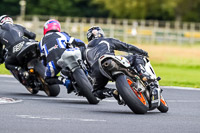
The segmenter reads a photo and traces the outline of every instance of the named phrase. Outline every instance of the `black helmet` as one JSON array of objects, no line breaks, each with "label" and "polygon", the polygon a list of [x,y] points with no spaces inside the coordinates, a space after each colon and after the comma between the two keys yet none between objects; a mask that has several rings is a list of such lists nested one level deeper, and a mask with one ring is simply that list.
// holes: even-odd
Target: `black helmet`
[{"label": "black helmet", "polygon": [[92,27],[88,30],[87,35],[88,42],[94,39],[94,38],[103,37],[104,37],[104,33],[102,29],[101,28],[97,26],[94,26]]},{"label": "black helmet", "polygon": [[1,16],[0,17],[0,26],[6,23],[14,24],[13,23],[13,22],[12,18],[7,15],[3,15]]}]

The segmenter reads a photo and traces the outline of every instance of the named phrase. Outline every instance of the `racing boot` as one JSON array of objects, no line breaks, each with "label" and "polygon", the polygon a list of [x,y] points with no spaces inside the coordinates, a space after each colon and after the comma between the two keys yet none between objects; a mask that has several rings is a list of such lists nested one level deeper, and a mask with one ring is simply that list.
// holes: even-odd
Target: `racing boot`
[{"label": "racing boot", "polygon": [[115,89],[113,89],[112,92],[113,97],[117,100],[119,105],[125,105],[125,104],[124,100],[121,99],[117,90]]},{"label": "racing boot", "polygon": [[60,76],[59,75],[58,80],[62,81],[63,85],[67,88],[67,92],[68,94],[72,92],[74,90],[72,86],[71,80],[65,77]]},{"label": "racing boot", "polygon": [[94,96],[100,99],[100,100],[110,97],[112,97],[110,89],[106,88],[105,88],[101,90],[100,89],[96,90],[93,91]]},{"label": "racing boot", "polygon": [[94,96],[100,99],[101,100],[106,98],[113,97],[119,102],[117,103],[121,105],[124,104],[124,101],[120,99],[120,97],[118,91],[116,89],[108,88],[105,87],[103,90],[96,90],[93,92]]},{"label": "racing boot", "polygon": [[74,91],[71,81],[72,80],[66,79],[64,85],[65,87],[66,85],[67,91],[68,94],[72,92],[73,91]]}]

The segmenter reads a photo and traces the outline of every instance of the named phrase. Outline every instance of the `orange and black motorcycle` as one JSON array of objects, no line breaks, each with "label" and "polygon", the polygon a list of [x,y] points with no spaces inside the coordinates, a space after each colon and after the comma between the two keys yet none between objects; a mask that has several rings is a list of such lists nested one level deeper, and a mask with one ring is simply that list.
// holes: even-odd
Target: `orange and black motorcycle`
[{"label": "orange and black motorcycle", "polygon": [[149,60],[145,57],[143,59],[145,62],[145,68],[147,72],[151,75],[151,80],[145,81],[141,80],[136,70],[135,70],[131,67],[129,62],[125,57],[121,56],[108,55],[104,55],[100,57],[98,61],[100,68],[101,73],[112,81],[115,81],[116,87],[121,98],[128,107],[135,113],[140,114],[144,114],[148,112],[146,111],[152,110],[157,108],[160,111],[164,113],[168,111],[168,106],[162,95],[162,90],[161,90],[158,82],[161,78],[157,77],[151,65]]}]

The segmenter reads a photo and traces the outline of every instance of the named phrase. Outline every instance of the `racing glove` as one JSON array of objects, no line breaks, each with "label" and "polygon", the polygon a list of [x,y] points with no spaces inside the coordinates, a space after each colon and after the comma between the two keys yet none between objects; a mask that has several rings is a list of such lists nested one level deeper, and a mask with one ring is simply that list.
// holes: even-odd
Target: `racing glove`
[{"label": "racing glove", "polygon": [[149,57],[148,52],[147,52],[143,50],[142,53],[143,56]]}]

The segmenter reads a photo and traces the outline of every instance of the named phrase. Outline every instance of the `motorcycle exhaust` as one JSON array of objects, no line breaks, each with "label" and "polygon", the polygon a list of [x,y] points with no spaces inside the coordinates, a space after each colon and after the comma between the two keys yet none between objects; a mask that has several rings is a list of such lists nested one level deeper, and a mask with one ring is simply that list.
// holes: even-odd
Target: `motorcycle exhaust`
[{"label": "motorcycle exhaust", "polygon": [[116,62],[111,59],[110,59],[106,61],[102,64],[102,68],[109,71],[121,71],[127,74],[128,76],[133,77],[134,77],[134,73],[133,75],[127,68],[120,67]]},{"label": "motorcycle exhaust", "polygon": [[103,68],[110,71],[117,70],[119,69],[119,67],[112,59],[108,59],[110,60],[105,61],[102,65]]}]

